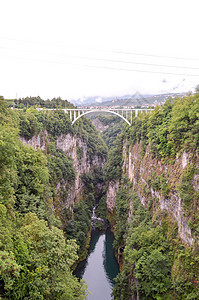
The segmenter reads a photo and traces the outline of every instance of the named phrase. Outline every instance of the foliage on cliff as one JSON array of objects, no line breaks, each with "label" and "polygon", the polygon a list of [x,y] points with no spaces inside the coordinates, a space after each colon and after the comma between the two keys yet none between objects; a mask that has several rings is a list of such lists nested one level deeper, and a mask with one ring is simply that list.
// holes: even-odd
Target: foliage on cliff
[{"label": "foliage on cliff", "polygon": [[123,136],[121,133],[116,139],[113,144],[108,154],[107,163],[106,163],[104,172],[107,180],[109,181],[112,180],[120,179],[122,175],[122,165],[123,161],[122,157],[123,143]]},{"label": "foliage on cliff", "polygon": [[[117,208],[117,219],[114,232],[116,239],[114,243],[116,251],[120,245],[125,246],[123,255],[124,259],[122,269],[116,280],[116,285],[113,291],[114,299],[122,300],[129,299],[132,295],[136,298],[138,294],[141,299],[187,299],[198,299],[199,293],[199,259],[198,248],[190,249],[183,245],[178,237],[177,226],[165,211],[159,213],[158,219],[154,217],[150,206],[145,208],[141,203],[139,198],[136,193],[132,191],[132,187],[130,182],[124,178],[121,183],[116,202]],[[129,218],[129,209],[131,215]]]},{"label": "foliage on cliff", "polygon": [[[77,206],[72,213],[70,208],[65,205],[70,187],[74,181],[76,175],[72,160],[61,150],[56,148],[56,139],[62,135],[70,134],[72,139],[73,136],[81,139],[86,145],[87,152],[86,154],[91,165],[93,160],[100,158],[105,159],[107,155],[107,149],[105,144],[95,128],[87,118],[81,118],[72,127],[69,115],[58,109],[62,107],[64,102],[59,100],[55,111],[38,111],[34,108],[38,102],[33,98],[28,102],[29,106],[35,104],[28,109],[16,111],[19,121],[19,134],[27,140],[38,134],[45,140],[46,146],[45,152],[47,155],[50,187],[49,191],[50,195],[48,202],[54,204],[55,214],[61,218],[63,225],[63,229],[68,236],[76,239],[79,246],[78,254],[82,256],[82,252],[85,253],[84,248],[87,242],[87,237],[90,224],[89,219],[91,215],[91,198],[93,199],[95,190],[94,188],[90,193],[85,187],[84,200],[81,204],[84,212],[80,219]],[[76,144],[78,160],[81,162],[83,154],[83,148]],[[95,173],[95,169],[91,175],[94,186],[99,182],[99,177],[97,181],[95,179],[100,176],[100,172]],[[49,105],[57,102],[52,100]],[[92,207],[95,201],[92,200]],[[59,189],[57,190],[57,185],[59,185]]]},{"label": "foliage on cliff", "polygon": [[[0,223],[1,227],[0,244],[1,248],[0,255],[0,278],[1,276],[0,292],[4,299],[72,299],[84,299],[84,291],[83,287],[71,273],[70,268],[77,258],[77,246],[74,240],[65,240],[63,231],[53,226],[50,228],[44,220],[39,220],[36,214],[30,213],[25,214],[23,218],[12,219],[8,217],[8,212],[4,205],[0,205],[1,212]],[[4,232],[2,233],[2,228]]]},{"label": "foliage on cliff", "polygon": [[51,141],[55,141],[57,137],[63,134],[68,134],[75,135],[79,137],[87,144],[88,154],[91,160],[95,155],[105,158],[107,155],[107,149],[105,144],[101,137],[94,126],[91,121],[84,117],[79,119],[72,127],[72,125],[68,114],[64,113],[64,111],[58,109],[54,111],[38,111],[31,106],[28,110],[24,111],[22,110],[18,110],[19,127],[21,136],[28,140],[34,136],[45,131],[46,130],[51,137]]},{"label": "foliage on cliff", "polygon": [[[137,145],[141,146],[143,162],[142,167],[150,169],[146,162],[150,160],[151,166],[148,177],[143,174],[144,180],[137,185],[142,189],[141,194],[148,200],[152,197],[151,190],[158,193],[166,199],[170,198],[172,193],[176,193],[182,201],[182,205],[184,209],[184,214],[189,220],[189,227],[191,228],[193,237],[198,240],[199,232],[198,204],[199,194],[197,187],[194,188],[194,179],[196,186],[199,170],[198,166],[199,134],[199,94],[195,94],[186,96],[182,98],[170,99],[164,105],[156,107],[154,111],[145,115],[141,115],[136,119],[131,127],[126,129],[125,135],[128,145],[126,147],[135,145],[134,150]],[[181,157],[185,157],[185,165],[180,167],[178,163]],[[139,161],[134,162],[137,175],[141,179],[139,168],[136,165]],[[156,167],[153,166],[156,162]]]},{"label": "foliage on cliff", "polygon": [[[128,299],[132,297],[142,299],[199,299],[199,273],[198,230],[199,221],[198,217],[199,197],[197,185],[198,179],[199,122],[199,93],[181,98],[169,99],[164,105],[156,107],[151,113],[140,115],[133,120],[133,125],[124,129],[122,148],[116,146],[110,151],[107,163],[107,176],[108,180],[120,179],[120,184],[116,199],[114,215],[115,219],[114,231],[115,235],[114,248],[120,260],[123,255],[122,269],[116,280],[116,285],[113,292],[114,299]],[[191,228],[194,241],[193,246],[189,247],[183,243],[178,234],[180,229],[175,221],[171,212],[162,209],[158,200],[154,195],[160,195],[168,205],[171,201],[171,191],[181,200],[182,213],[189,221],[187,225]],[[130,168],[134,169],[132,183],[128,182],[125,173],[129,175]],[[144,207],[134,190],[138,190]],[[132,165],[129,166],[130,150],[132,159]],[[121,173],[114,176],[118,167]],[[182,164],[183,157],[189,158]]]},{"label": "foliage on cliff", "polygon": [[69,133],[73,134],[73,129],[70,121],[69,116],[62,111],[61,110],[51,111],[43,111],[39,112],[31,107],[26,111],[25,112],[21,110],[18,111],[19,123],[20,135],[26,139],[28,140],[32,138],[34,136],[45,130],[50,134],[52,139],[55,139],[62,134],[66,134]]},{"label": "foliage on cliff", "polygon": [[90,120],[84,117],[81,117],[74,125],[74,133],[81,138],[87,144],[88,148],[88,154],[91,159],[95,156],[99,156],[102,158],[106,158],[108,150],[104,142],[95,127]]},{"label": "foliage on cliff", "polygon": [[158,106],[150,113],[140,115],[139,117],[134,119],[132,126],[127,128],[126,132],[126,136],[132,145],[138,142],[142,142],[143,156],[147,145],[150,144],[150,148],[154,155],[160,159],[163,158],[174,158],[177,152],[183,150],[194,153],[199,151],[199,93],[181,98],[172,99],[168,100],[164,105]]},{"label": "foliage on cliff", "polygon": [[100,116],[102,115],[98,116],[98,118],[102,123],[104,125],[109,127],[102,132],[102,137],[109,149],[111,148],[114,142],[118,135],[122,132],[122,127],[123,129],[124,122],[120,117],[111,115],[105,116]]},{"label": "foliage on cliff", "polygon": [[73,164],[73,162],[71,158],[66,156],[64,152],[60,149],[56,149],[56,147],[55,143],[51,143],[48,147],[47,153],[48,163],[48,167],[50,175],[50,182],[53,187],[54,184],[54,186],[61,182],[66,182],[70,184],[74,182],[76,174],[75,175],[75,170]]},{"label": "foliage on cliff", "polygon": [[[47,149],[47,153],[42,153],[39,149],[35,151],[30,147],[23,145],[19,138],[19,134],[23,132],[24,136],[28,138],[42,130],[48,128],[53,137],[66,129],[63,119],[59,122],[58,127],[53,126],[57,122],[52,118],[52,125],[49,120],[54,116],[58,121],[60,114],[49,114],[43,115],[34,110],[30,110],[26,112],[17,112],[7,109],[6,103],[2,97],[0,99],[0,140],[0,297],[7,299],[85,299],[85,286],[81,283],[72,275],[71,267],[78,258],[77,253],[79,248],[75,240],[69,234],[66,238],[62,229],[60,220],[52,213],[53,205],[53,194],[56,193],[54,186],[58,181],[65,180],[69,183],[74,182],[75,174],[71,160],[65,156],[61,150],[58,151],[53,148],[53,144]],[[41,120],[43,117],[43,124]]]}]

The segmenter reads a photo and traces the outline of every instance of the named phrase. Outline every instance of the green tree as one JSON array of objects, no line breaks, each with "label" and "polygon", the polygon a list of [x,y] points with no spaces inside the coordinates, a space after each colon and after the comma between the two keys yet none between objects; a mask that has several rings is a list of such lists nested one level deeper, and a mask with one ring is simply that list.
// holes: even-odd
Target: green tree
[{"label": "green tree", "polygon": [[18,179],[16,191],[16,195],[15,208],[21,213],[25,213],[30,211],[35,212],[38,210],[38,215],[41,217],[46,217],[47,201],[48,194],[49,174],[47,166],[47,160],[45,156],[40,151],[36,151],[32,148],[28,146],[20,145],[21,146],[17,149],[16,156],[17,171]]},{"label": "green tree", "polygon": [[39,220],[36,215],[32,213],[25,214],[25,216],[20,229],[14,238],[15,242],[15,256],[18,263],[21,261],[23,264],[20,274],[14,282],[11,289],[7,289],[6,295],[15,299],[26,299],[30,298],[35,299],[84,299],[85,294],[85,290],[83,286],[72,274],[70,268],[77,259],[77,250],[78,248],[74,240],[68,240],[66,243],[63,231],[53,226],[49,228],[44,220]]},{"label": "green tree", "polygon": [[0,201],[8,207],[12,207],[14,203],[14,190],[17,183],[17,176],[16,159],[15,154],[19,143],[17,137],[17,130],[8,125],[4,125],[0,124],[0,171],[1,169],[0,176]]},{"label": "green tree", "polygon": [[136,262],[135,267],[135,273],[138,280],[138,284],[139,294],[142,295],[142,299],[149,299],[150,296],[154,300],[158,294],[164,294],[170,289],[171,283],[170,273],[171,273],[169,260],[167,256],[163,254],[160,250],[155,249],[150,253],[144,252],[140,259]]}]

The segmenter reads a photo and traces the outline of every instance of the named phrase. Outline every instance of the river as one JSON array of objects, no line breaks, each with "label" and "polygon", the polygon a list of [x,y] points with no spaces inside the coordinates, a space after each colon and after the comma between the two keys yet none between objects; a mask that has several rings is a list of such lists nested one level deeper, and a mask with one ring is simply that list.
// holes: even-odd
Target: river
[{"label": "river", "polygon": [[112,289],[114,285],[114,279],[119,272],[119,267],[114,255],[112,244],[114,240],[113,234],[109,229],[104,232],[94,231],[92,232],[89,255],[86,260],[82,261],[78,266],[76,272],[76,276],[81,279],[83,278],[87,281],[88,289],[92,294],[87,295],[89,300],[107,300],[112,299],[111,297]]}]

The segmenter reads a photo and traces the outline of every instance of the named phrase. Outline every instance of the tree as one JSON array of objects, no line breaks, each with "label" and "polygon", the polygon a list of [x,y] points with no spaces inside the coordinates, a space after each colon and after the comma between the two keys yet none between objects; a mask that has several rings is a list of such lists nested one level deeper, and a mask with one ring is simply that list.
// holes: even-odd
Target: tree
[{"label": "tree", "polygon": [[[29,298],[34,299],[66,299],[84,299],[85,295],[85,288],[72,274],[70,268],[78,258],[77,253],[78,246],[74,240],[69,240],[65,241],[63,231],[53,226],[49,228],[44,220],[39,220],[37,216],[31,212],[25,215],[21,225],[20,229],[13,238],[14,242],[14,252],[17,270],[16,273],[17,278],[15,280],[11,278],[12,284],[11,288],[6,288],[6,283],[3,276],[2,278],[5,284],[4,287],[6,290],[6,296],[10,297],[17,300]],[[7,273],[10,274],[10,269],[7,267]]]},{"label": "tree", "polygon": [[170,272],[170,263],[167,256],[163,254],[160,250],[155,249],[150,253],[144,252],[140,259],[136,262],[135,267],[135,273],[138,280],[138,288],[140,292],[143,296],[142,299],[148,299],[149,296],[155,299],[157,294],[163,294],[167,292],[170,288],[171,283]]}]

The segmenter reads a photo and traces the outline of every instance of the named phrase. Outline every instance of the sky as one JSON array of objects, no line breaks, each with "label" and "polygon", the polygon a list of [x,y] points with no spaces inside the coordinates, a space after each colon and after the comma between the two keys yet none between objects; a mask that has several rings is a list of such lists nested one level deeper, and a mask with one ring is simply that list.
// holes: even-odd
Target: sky
[{"label": "sky", "polygon": [[153,94],[173,92],[186,92],[193,91],[199,82],[198,6],[197,0],[165,0],[105,0],[16,0],[0,0],[0,94],[6,98],[20,98],[28,96],[39,96],[43,99],[51,99],[55,97],[71,100],[79,99],[79,102],[88,97],[96,96],[100,102],[101,97],[118,97],[128,94]]}]

